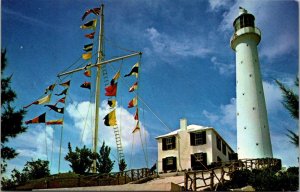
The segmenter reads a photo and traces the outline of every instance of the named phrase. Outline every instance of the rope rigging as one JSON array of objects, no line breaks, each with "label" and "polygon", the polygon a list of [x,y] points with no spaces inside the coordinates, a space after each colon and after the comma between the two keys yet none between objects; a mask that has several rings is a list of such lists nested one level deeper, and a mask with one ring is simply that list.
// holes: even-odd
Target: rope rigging
[{"label": "rope rigging", "polygon": [[[98,70],[96,78],[97,84],[95,85],[96,92],[95,98],[96,109],[95,107],[96,114],[93,119],[91,114],[91,122],[95,124],[95,127],[88,123],[88,119],[91,109],[93,96],[91,88],[91,83],[89,84],[90,94],[87,114],[83,114],[78,108],[80,103],[74,101],[69,94],[69,85],[63,92],[55,95],[59,96],[65,94],[64,107],[58,109],[63,110],[66,108],[66,103],[67,97],[70,101],[70,103],[75,104],[74,108],[79,114],[80,118],[84,120],[83,130],[81,128],[80,143],[82,146],[87,127],[91,129],[95,128],[95,132],[92,131],[92,137],[94,140],[94,150],[97,150],[98,134],[98,120],[99,116],[100,80],[100,74],[102,73],[103,84],[107,87],[111,82],[109,78],[106,64],[121,60],[118,71],[113,65],[109,65],[113,70],[111,71],[116,71],[120,73],[125,58],[127,58],[139,55],[138,64],[138,69],[136,77],[136,83],[140,83],[140,75],[139,71],[141,66],[141,53],[122,47],[104,36],[103,21],[103,8],[102,6],[101,15],[101,22],[99,16],[98,20],[102,27],[99,30],[99,41],[98,46],[102,47],[97,50],[92,50],[89,55],[85,58],[82,56],[77,59],[60,73],[57,78],[54,85],[62,83],[65,79],[69,78],[72,79],[74,73],[80,71],[89,69],[93,67]],[[134,143],[134,131],[138,128],[141,143],[146,165],[148,168],[149,159],[148,154],[146,129],[141,130],[141,123],[139,117],[136,119],[136,126],[132,134],[132,145],[130,161],[130,165],[132,167]],[[122,107],[120,107],[121,110],[119,115],[120,119],[119,124],[112,126],[115,137],[117,149],[117,157],[112,153],[115,159],[117,159],[119,164],[123,159],[125,162],[125,157],[122,144],[121,125],[121,121]],[[132,54],[119,57],[110,60],[104,61],[105,51],[105,43],[107,42],[110,46]],[[136,104],[132,105],[136,107],[136,115],[138,114],[139,108],[139,101],[143,102],[143,108],[147,107],[152,114],[163,124],[168,131],[172,131],[153,111],[139,95],[139,89],[129,92],[133,92],[136,99]],[[62,121],[60,133],[58,166],[58,173],[60,173],[60,168],[63,137],[64,121],[65,114],[63,111],[61,121]],[[54,138],[54,133],[51,139],[52,140],[51,155],[51,168],[53,164]],[[47,131],[45,128],[45,140],[47,159],[48,161],[48,150]],[[119,78],[124,86],[129,88],[133,87],[123,78]],[[117,100],[117,93],[113,96],[109,96],[108,100]],[[142,114],[143,124],[145,123],[144,109]],[[75,66],[76,70],[67,71]],[[116,110],[117,106],[111,108],[112,111]],[[97,40],[94,38],[92,44],[95,44]],[[91,60],[97,58],[93,65]],[[93,164],[93,171],[95,171],[95,164]],[[130,76],[132,71],[130,73],[124,76]],[[119,86],[122,84],[118,81]],[[56,107],[59,101],[54,106]],[[50,94],[52,94],[53,88]],[[122,99],[121,104],[122,106]]]}]

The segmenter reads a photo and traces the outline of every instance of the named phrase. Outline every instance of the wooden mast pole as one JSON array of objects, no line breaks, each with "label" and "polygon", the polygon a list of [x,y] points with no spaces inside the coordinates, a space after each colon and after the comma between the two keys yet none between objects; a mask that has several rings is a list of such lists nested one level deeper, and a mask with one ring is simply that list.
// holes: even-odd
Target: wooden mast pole
[{"label": "wooden mast pole", "polygon": [[[96,153],[97,152],[98,138],[99,119],[99,115],[100,97],[100,90],[101,70],[101,65],[98,65],[97,68],[96,86],[95,101],[96,105],[95,114],[95,124],[94,135],[93,148],[93,152]],[[104,6],[102,3],[101,8],[100,19],[100,23],[99,27],[100,27],[99,31],[98,44],[98,52],[97,63],[99,63],[104,60],[104,48],[103,44],[104,24]],[[93,162],[92,172],[95,173],[97,172],[96,165],[96,158]]]}]

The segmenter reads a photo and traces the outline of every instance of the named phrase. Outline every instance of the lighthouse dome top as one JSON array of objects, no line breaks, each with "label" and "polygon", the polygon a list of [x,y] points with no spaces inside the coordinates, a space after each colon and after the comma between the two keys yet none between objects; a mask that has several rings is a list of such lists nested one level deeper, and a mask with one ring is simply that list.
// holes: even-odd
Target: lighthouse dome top
[{"label": "lighthouse dome top", "polygon": [[235,32],[240,29],[246,27],[255,27],[255,26],[254,22],[255,18],[252,14],[249,14],[247,10],[241,7],[239,7],[239,16],[234,20],[233,24],[235,31]]}]

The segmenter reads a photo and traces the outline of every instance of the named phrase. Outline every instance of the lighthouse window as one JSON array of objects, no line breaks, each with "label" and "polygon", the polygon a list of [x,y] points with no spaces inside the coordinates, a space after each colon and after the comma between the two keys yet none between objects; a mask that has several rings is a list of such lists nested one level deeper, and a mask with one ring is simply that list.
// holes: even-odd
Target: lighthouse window
[{"label": "lighthouse window", "polygon": [[244,14],[240,16],[234,21],[234,25],[235,31],[236,31],[244,27],[254,27],[254,16],[250,14]]},{"label": "lighthouse window", "polygon": [[246,126],[243,128],[246,129]]},{"label": "lighthouse window", "polygon": [[260,145],[258,144],[260,143],[256,143],[256,146]]},{"label": "lighthouse window", "polygon": [[245,93],[244,93],[241,95],[245,95]]},{"label": "lighthouse window", "polygon": [[252,74],[250,74],[249,77],[252,77]]},{"label": "lighthouse window", "polygon": [[241,61],[241,65],[243,62],[244,61]]},{"label": "lighthouse window", "polygon": [[253,110],[255,110],[255,107],[253,107]]}]

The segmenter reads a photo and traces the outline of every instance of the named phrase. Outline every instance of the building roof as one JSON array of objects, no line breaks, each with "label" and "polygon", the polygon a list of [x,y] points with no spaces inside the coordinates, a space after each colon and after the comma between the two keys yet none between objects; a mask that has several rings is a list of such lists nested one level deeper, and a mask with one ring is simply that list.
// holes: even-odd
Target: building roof
[{"label": "building roof", "polygon": [[[211,130],[217,134],[215,135],[218,135],[227,145],[230,149],[232,151],[234,151],[230,146],[216,130],[212,127],[208,127],[197,125],[191,124],[193,125],[188,125],[187,128],[187,132],[193,132],[205,130]],[[177,130],[171,132],[163,135],[161,135],[155,138],[156,139],[164,138],[166,137],[173,136],[177,135],[179,131],[183,131],[181,129],[177,129]]]},{"label": "building roof", "polygon": [[[195,125],[191,124],[193,125],[188,125],[187,128],[187,132],[202,131],[200,130],[215,129],[212,127],[206,127],[198,125]],[[171,132],[167,134],[161,135],[155,138],[157,139],[170,136],[177,135],[180,130],[181,132],[181,129],[177,129],[177,130]]]}]

